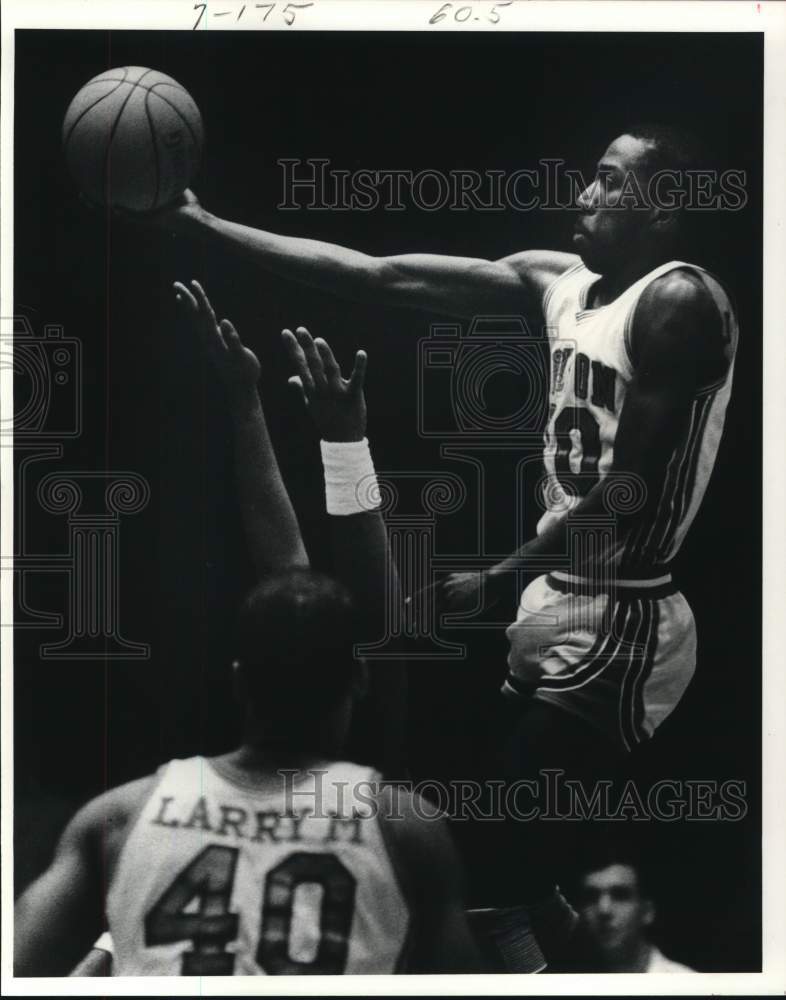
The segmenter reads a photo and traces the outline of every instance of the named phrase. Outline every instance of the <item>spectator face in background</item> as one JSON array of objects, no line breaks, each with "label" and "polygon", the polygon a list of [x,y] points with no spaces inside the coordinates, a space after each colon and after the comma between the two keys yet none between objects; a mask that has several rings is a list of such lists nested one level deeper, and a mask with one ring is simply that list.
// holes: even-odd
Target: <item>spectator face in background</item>
[{"label": "spectator face in background", "polygon": [[608,966],[638,964],[646,961],[649,949],[646,933],[655,918],[652,901],[642,897],[636,870],[629,864],[615,863],[601,869],[590,871],[581,878],[577,900],[584,940],[599,962]]}]

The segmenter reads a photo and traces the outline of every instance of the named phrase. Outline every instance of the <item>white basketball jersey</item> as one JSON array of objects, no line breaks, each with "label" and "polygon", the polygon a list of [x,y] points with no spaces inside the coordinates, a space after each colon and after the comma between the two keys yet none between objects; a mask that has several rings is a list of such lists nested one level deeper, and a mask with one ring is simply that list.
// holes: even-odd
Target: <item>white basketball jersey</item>
[{"label": "white basketball jersey", "polygon": [[632,529],[615,537],[607,548],[610,566],[615,566],[623,578],[655,574],[676,554],[702,500],[715,460],[730,394],[738,332],[735,315],[725,290],[711,274],[696,266],[674,260],[659,267],[638,280],[607,306],[587,308],[588,291],[598,277],[579,261],[549,285],[543,305],[551,356],[549,413],[544,436],[545,479],[543,497],[546,510],[538,525],[539,534],[576,504],[611,469],[619,417],[634,373],[629,348],[633,315],[642,292],[651,282],[671,270],[684,267],[699,276],[712,296],[723,319],[729,347],[730,364],[723,378],[697,392],[678,444],[669,461],[663,491],[658,503],[650,506]]},{"label": "white basketball jersey", "polygon": [[239,975],[392,973],[400,968],[409,924],[409,912],[376,815],[377,773],[353,764],[336,763],[286,779],[275,772],[245,787],[221,775],[216,763],[199,757],[172,761],[161,770],[161,779],[143,808],[121,852],[107,898],[108,923],[114,943],[113,975]]}]

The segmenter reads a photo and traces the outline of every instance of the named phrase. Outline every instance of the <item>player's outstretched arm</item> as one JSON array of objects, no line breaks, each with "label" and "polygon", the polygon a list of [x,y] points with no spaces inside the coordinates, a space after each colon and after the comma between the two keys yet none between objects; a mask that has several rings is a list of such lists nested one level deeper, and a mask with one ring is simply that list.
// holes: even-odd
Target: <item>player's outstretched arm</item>
[{"label": "player's outstretched arm", "polygon": [[234,428],[237,485],[246,535],[254,564],[259,575],[290,568],[308,566],[308,560],[295,513],[282,479],[265,420],[257,388],[260,374],[260,364],[254,353],[243,345],[232,323],[225,318],[219,322],[201,285],[192,280],[190,288],[178,281],[174,287],[177,300],[203,342],[226,387]]},{"label": "player's outstretched arm", "polygon": [[100,853],[101,822],[102,812],[94,799],[70,821],[59,842],[52,864],[20,897],[15,905],[14,924],[14,971],[17,976],[65,976],[96,940],[102,928],[104,907]]},{"label": "player's outstretched arm", "polygon": [[408,254],[379,257],[318,240],[280,235],[221,219],[206,211],[189,190],[177,205],[156,214],[156,225],[176,232],[205,235],[222,246],[238,252],[269,272],[346,298],[378,304],[415,308],[468,319],[478,315],[520,315],[539,310],[543,293],[550,282],[578,259],[575,255],[545,250],[528,251],[496,260],[431,254]]},{"label": "player's outstretched arm", "polygon": [[[401,600],[397,570],[390,552],[385,524],[379,509],[374,470],[366,437],[366,408],[364,385],[367,359],[364,351],[357,351],[350,379],[345,379],[329,345],[321,338],[313,339],[307,329],[300,327],[295,333],[285,329],[282,336],[296,375],[290,380],[301,393],[320,434],[326,485],[326,498],[335,556],[336,573],[353,595],[361,615],[361,639],[372,642],[383,638],[391,605]],[[370,670],[370,708],[378,723],[381,751],[380,763],[385,774],[402,774],[405,759],[406,683],[404,666],[386,661]]]}]

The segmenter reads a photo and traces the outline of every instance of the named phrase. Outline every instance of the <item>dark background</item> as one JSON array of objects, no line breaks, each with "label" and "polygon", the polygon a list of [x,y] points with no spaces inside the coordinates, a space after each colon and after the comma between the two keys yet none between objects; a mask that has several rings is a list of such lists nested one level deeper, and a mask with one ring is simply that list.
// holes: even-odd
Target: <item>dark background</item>
[{"label": "dark background", "polygon": [[[632,120],[653,119],[687,125],[712,143],[715,166],[746,170],[748,201],[744,211],[713,216],[704,260],[727,282],[738,303],[741,338],[727,429],[708,495],[678,559],[678,580],[696,615],[700,646],[697,675],[682,703],[633,765],[643,783],[656,778],[746,781],[748,816],[741,822],[623,824],[622,837],[640,842],[659,891],[659,939],[668,954],[705,970],[754,970],[760,964],[760,535],[762,42],[759,35],[383,34],[26,31],[16,34],[15,189],[15,312],[27,316],[37,332],[54,322],[83,344],[83,434],[65,445],[64,459],[34,473],[24,517],[31,551],[65,551],[66,520],[45,515],[33,498],[36,476],[53,470],[132,470],[146,477],[152,492],[147,508],[121,523],[120,627],[125,637],[152,645],[146,662],[45,662],[39,646],[62,637],[54,631],[17,630],[15,681],[17,890],[44,867],[58,832],[73,808],[103,788],[149,772],[167,758],[230,748],[236,719],[226,683],[232,613],[251,580],[234,495],[227,420],[218,388],[176,315],[169,285],[173,279],[203,279],[220,313],[229,315],[263,360],[262,395],[281,462],[316,563],[328,566],[319,464],[312,430],[287,393],[278,329],[303,323],[328,338],[345,361],[359,345],[369,350],[370,435],[381,470],[463,470],[439,456],[439,441],[418,438],[415,394],[417,347],[434,316],[357,306],[274,278],[208,246],[124,226],[79,204],[60,152],[60,124],[71,97],[90,77],[115,66],[143,64],[172,75],[190,91],[203,114],[208,142],[195,189],[211,212],[256,226],[342,243],[376,254],[429,251],[491,258],[534,246],[570,249],[571,212],[343,212],[277,212],[283,189],[279,157],[328,157],[334,169],[518,169],[555,156],[588,173],[605,146]],[[413,679],[413,759],[417,776],[488,777],[489,730],[504,669],[505,641],[500,631],[456,636],[470,646],[466,663],[419,665]],[[37,609],[63,612],[67,602],[62,576],[43,574],[26,578],[26,599]],[[499,491],[492,514],[499,524],[511,523],[513,498]],[[445,518],[445,537],[461,537],[468,511]],[[473,838],[461,836],[471,860]]]}]

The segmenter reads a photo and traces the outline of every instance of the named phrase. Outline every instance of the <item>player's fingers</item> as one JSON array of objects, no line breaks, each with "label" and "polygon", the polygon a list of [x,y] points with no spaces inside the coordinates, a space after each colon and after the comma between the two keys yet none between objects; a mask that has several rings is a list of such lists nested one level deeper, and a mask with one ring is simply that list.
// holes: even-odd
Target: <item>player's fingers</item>
[{"label": "player's fingers", "polygon": [[324,388],[326,384],[326,378],[323,363],[320,355],[308,330],[304,327],[298,327],[295,332],[299,344],[304,354],[314,385],[318,388]]},{"label": "player's fingers", "polygon": [[173,285],[176,301],[186,309],[193,313],[198,312],[198,305],[194,297],[189,290],[183,283],[176,281]]},{"label": "player's fingers", "polygon": [[364,384],[367,365],[367,353],[363,350],[357,350],[354,365],[349,381],[349,387],[351,392],[358,392],[362,391]]},{"label": "player's fingers", "polygon": [[308,406],[308,396],[305,390],[301,376],[291,376],[288,380],[288,385],[294,389],[303,401],[304,405]]},{"label": "player's fingers", "polygon": [[219,330],[224,343],[228,349],[235,350],[241,350],[243,346],[240,336],[231,321],[225,318],[220,321],[219,326]]},{"label": "player's fingers", "polygon": [[291,361],[299,374],[297,376],[305,394],[314,390],[314,384],[305,354],[296,337],[289,329],[282,330],[282,338]]},{"label": "player's fingers", "polygon": [[314,343],[320,356],[327,382],[332,386],[341,386],[341,372],[338,364],[328,343],[322,338],[315,338]]},{"label": "player's fingers", "polygon": [[191,285],[198,303],[201,312],[212,322],[214,326],[217,326],[217,320],[211,303],[207,295],[199,282],[195,280],[191,280]]}]

